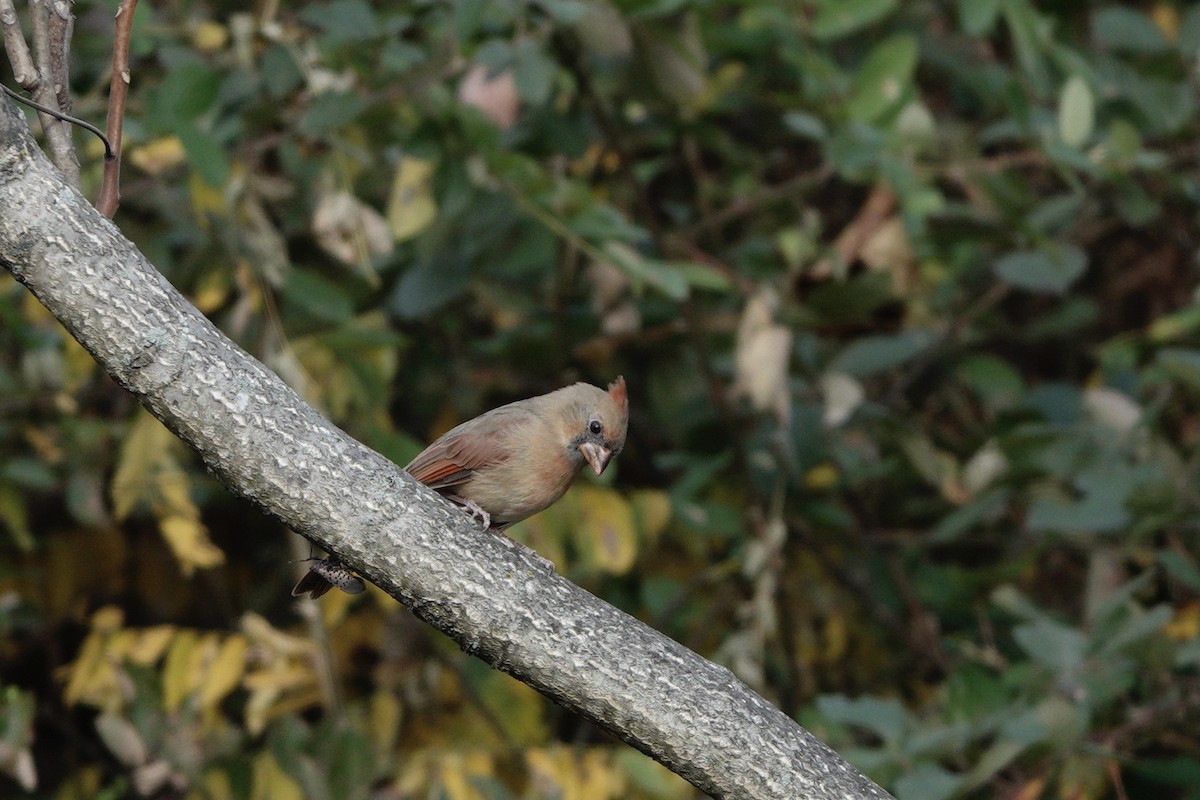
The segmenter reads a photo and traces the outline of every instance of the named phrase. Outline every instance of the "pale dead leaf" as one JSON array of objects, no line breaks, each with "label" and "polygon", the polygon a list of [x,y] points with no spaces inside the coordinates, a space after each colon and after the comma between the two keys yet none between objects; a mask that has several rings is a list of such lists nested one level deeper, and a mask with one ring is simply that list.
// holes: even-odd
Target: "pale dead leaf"
[{"label": "pale dead leaf", "polygon": [[904,297],[911,293],[916,283],[916,257],[902,219],[897,215],[888,218],[868,235],[859,255],[862,261],[869,269],[888,272],[892,277],[894,290],[897,296]]},{"label": "pale dead leaf", "polygon": [[774,311],[777,301],[774,294],[767,289],[756,294],[748,301],[738,328],[736,341],[734,394],[747,399],[755,410],[773,412],[781,422],[787,421],[790,412],[790,398],[787,387],[787,370],[791,347],[791,332],[785,327],[774,322]]},{"label": "pale dead leaf", "polygon": [[373,275],[369,265],[370,259],[376,256],[389,254],[393,248],[393,243],[387,222],[377,211],[347,192],[335,191],[320,197],[313,215],[312,228],[319,245],[329,254],[343,263]]},{"label": "pale dead leaf", "polygon": [[586,276],[592,291],[592,306],[601,319],[601,330],[607,336],[617,336],[633,334],[641,329],[641,315],[634,302],[629,277],[624,271],[609,262],[595,261],[588,265]]},{"label": "pale dead leaf", "polygon": [[502,130],[508,130],[513,127],[518,117],[520,101],[512,69],[506,69],[494,75],[486,65],[478,64],[470,69],[459,84],[457,96],[460,103],[477,109]]},{"label": "pale dead leaf", "polygon": [[820,379],[820,387],[824,402],[822,417],[822,425],[827,428],[836,428],[847,422],[865,399],[865,391],[861,383],[853,377],[844,373],[835,372],[822,375]]},{"label": "pale dead leaf", "polygon": [[1137,426],[1142,416],[1142,409],[1132,398],[1118,390],[1106,387],[1099,387],[1086,390],[1083,396],[1083,406],[1090,416],[1112,430],[1120,434],[1127,434]]}]

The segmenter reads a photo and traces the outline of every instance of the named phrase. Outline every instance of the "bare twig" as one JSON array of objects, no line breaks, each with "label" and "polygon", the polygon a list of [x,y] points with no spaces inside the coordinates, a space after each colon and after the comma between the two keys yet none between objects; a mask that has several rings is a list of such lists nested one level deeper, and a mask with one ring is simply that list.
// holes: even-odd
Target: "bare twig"
[{"label": "bare twig", "polygon": [[832,276],[835,264],[848,265],[857,259],[863,248],[872,236],[894,211],[898,201],[895,192],[885,183],[879,183],[872,190],[854,218],[838,235],[833,245],[833,254],[818,261],[808,270],[807,277],[817,280],[826,279]]},{"label": "bare twig", "polygon": [[23,35],[12,0],[0,0],[0,31],[2,31],[6,52],[14,73],[14,77],[18,85],[31,92],[37,88],[39,81],[38,73]]},{"label": "bare twig", "polygon": [[67,123],[81,127],[97,136],[105,146],[107,159],[113,158],[113,152],[109,141],[97,127],[82,119],[61,112],[18,94],[0,83],[0,90],[19,102]]},{"label": "bare twig", "polygon": [[[39,77],[37,87],[33,92],[35,101],[65,114],[58,100],[59,89],[53,84],[55,56],[53,52],[50,18],[52,14],[45,0],[30,0],[30,10],[33,60]],[[68,122],[61,121],[53,114],[42,111],[38,114],[46,137],[46,144],[55,165],[64,175],[71,185],[78,188],[80,184],[80,169]],[[65,63],[65,54],[61,57]]]},{"label": "bare twig", "polygon": [[130,70],[128,57],[131,32],[137,0],[122,0],[117,10],[114,37],[112,70],[107,121],[108,136],[115,154],[113,158],[106,159],[100,194],[96,202],[97,209],[106,217],[111,219],[119,206],[120,194],[120,176],[123,118],[130,78]]},{"label": "bare twig", "polygon": [[814,171],[798,174],[778,184],[765,187],[701,218],[683,230],[682,234],[684,238],[693,239],[710,230],[719,228],[741,217],[755,213],[764,206],[796,196],[802,197],[832,177],[834,170],[829,164],[824,164]]},{"label": "bare twig", "polygon": [[70,9],[70,4],[65,0],[51,0],[48,10],[48,54],[50,70],[48,74],[43,73],[48,78],[56,96],[58,108],[65,113],[70,113],[73,104],[70,96],[69,77],[69,55],[73,32],[74,19]]}]

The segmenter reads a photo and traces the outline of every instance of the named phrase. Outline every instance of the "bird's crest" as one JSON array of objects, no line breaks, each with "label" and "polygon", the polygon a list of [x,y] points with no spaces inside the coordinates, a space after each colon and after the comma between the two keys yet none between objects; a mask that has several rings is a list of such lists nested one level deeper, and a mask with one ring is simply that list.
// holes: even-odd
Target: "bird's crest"
[{"label": "bird's crest", "polygon": [[608,386],[608,393],[612,400],[620,411],[624,414],[628,414],[628,398],[626,384],[623,376],[619,376],[615,381]]}]

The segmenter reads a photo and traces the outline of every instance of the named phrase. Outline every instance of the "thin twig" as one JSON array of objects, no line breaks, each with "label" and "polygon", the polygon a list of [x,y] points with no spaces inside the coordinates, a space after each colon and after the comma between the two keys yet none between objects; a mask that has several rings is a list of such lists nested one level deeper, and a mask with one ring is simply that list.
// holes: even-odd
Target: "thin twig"
[{"label": "thin twig", "polygon": [[81,127],[97,136],[105,146],[107,160],[114,157],[111,145],[105,134],[95,126],[84,120],[61,112],[18,94],[0,83],[0,89],[16,101],[29,106],[41,112],[64,122]]},{"label": "thin twig", "polygon": [[[39,76],[37,88],[33,93],[35,101],[62,113],[66,112],[58,104],[58,89],[53,84],[53,64],[55,59],[50,28],[51,12],[45,0],[30,0],[30,10],[33,60]],[[55,114],[40,111],[40,118],[51,159],[72,186],[78,188],[80,184],[80,168],[68,124],[59,120]]]},{"label": "thin twig", "polygon": [[20,27],[20,23],[11,0],[0,0],[0,25],[8,58],[14,72],[14,78],[19,86],[31,92],[37,88],[39,81],[38,73]]},{"label": "thin twig", "polygon": [[798,174],[778,184],[766,187],[733,202],[725,207],[697,220],[682,231],[681,236],[690,239],[695,239],[702,233],[714,228],[719,228],[739,218],[756,212],[762,207],[795,196],[802,196],[807,194],[830,178],[835,173],[831,165],[825,164],[812,172]]},{"label": "thin twig", "polygon": [[73,32],[74,17],[71,12],[70,4],[64,0],[52,0],[52,4],[48,6],[48,36],[50,71],[47,76],[55,93],[58,107],[64,113],[70,113],[73,106],[70,94],[69,77],[69,56]]},{"label": "thin twig", "polygon": [[120,194],[120,172],[124,110],[131,76],[128,57],[131,32],[137,0],[121,0],[115,19],[112,71],[107,122],[108,138],[112,144],[114,157],[106,158],[101,189],[96,205],[101,214],[111,219],[119,206]]}]

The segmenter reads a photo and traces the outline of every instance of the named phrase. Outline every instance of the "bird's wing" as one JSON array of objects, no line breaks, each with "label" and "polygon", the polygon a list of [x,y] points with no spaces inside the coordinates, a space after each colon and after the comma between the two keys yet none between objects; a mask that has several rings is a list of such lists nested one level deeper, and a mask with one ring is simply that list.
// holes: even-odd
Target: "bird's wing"
[{"label": "bird's wing", "polygon": [[491,411],[453,429],[434,442],[411,461],[406,469],[414,478],[434,489],[443,489],[463,484],[472,478],[478,470],[507,461],[513,455],[509,442],[513,429],[532,419],[533,415],[526,411],[505,406]]}]

